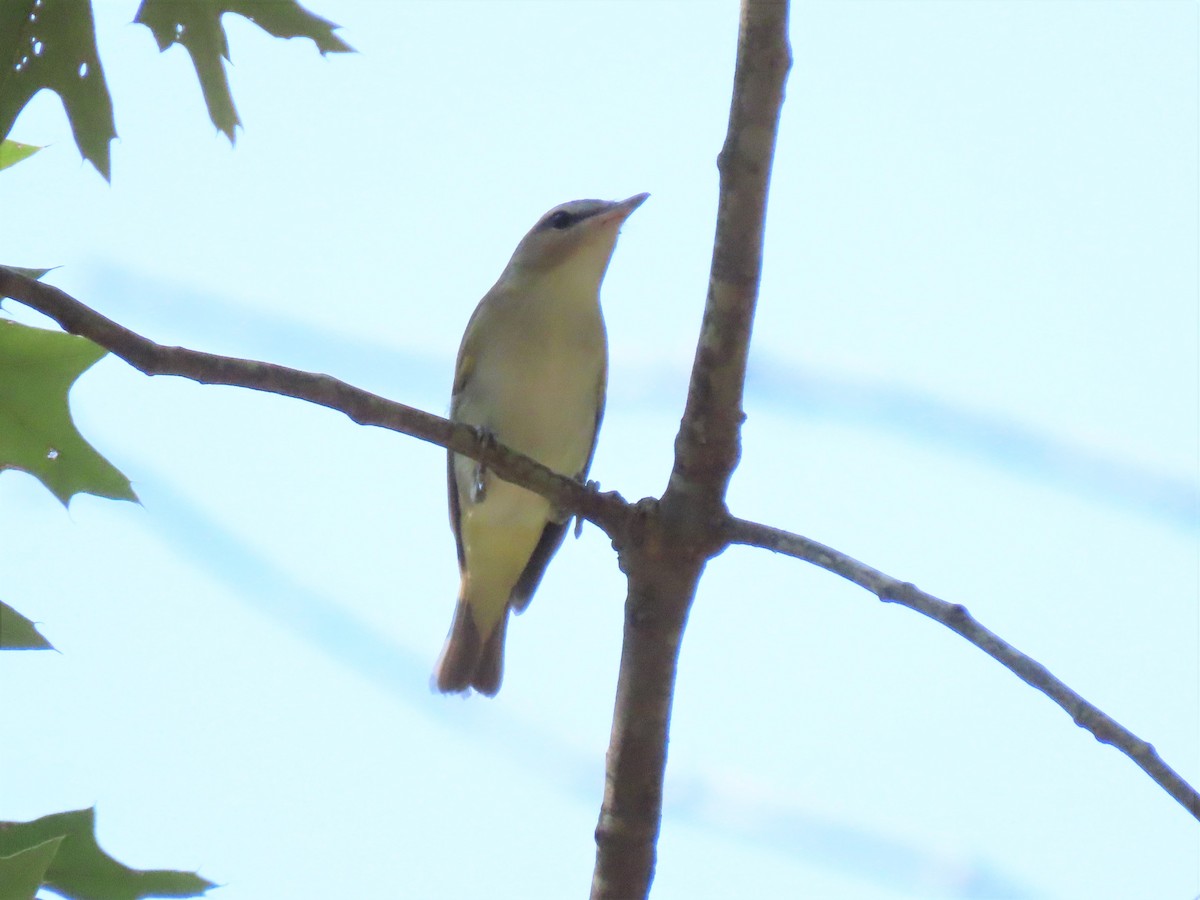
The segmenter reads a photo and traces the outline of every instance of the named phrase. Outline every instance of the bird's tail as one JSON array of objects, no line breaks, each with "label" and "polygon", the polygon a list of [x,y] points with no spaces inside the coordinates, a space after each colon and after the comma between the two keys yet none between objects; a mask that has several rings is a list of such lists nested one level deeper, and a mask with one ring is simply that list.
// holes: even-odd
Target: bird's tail
[{"label": "bird's tail", "polygon": [[461,597],[458,602],[447,640],[434,671],[434,682],[441,693],[460,693],[472,688],[486,696],[495,696],[500,687],[503,670],[503,654],[508,612],[507,607],[492,631],[486,637],[479,632],[470,605]]}]

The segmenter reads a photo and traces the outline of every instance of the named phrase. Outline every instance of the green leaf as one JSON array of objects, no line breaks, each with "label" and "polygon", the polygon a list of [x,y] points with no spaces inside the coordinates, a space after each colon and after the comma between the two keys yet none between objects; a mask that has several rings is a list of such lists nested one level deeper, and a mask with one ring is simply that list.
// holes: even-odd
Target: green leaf
[{"label": "green leaf", "polygon": [[[0,649],[23,650],[55,649],[37,630],[34,623],[0,600]],[[4,879],[0,878],[1,885]]]},{"label": "green leaf", "polygon": [[0,138],[7,137],[21,111],[33,96],[44,88],[54,91],[62,99],[79,151],[106,179],[110,178],[110,142],[116,136],[112,105],[96,46],[92,10],[88,0],[1,0],[0,5]]},{"label": "green leaf", "polygon": [[104,349],[82,337],[27,326],[0,319],[0,470],[13,467],[33,474],[66,505],[74,494],[85,493],[116,499],[137,500],[128,479],[87,443],[71,422],[67,392],[79,376],[107,353]]},{"label": "green leaf", "polygon": [[0,142],[0,171],[25,159],[44,148],[39,146],[31,145],[5,139]]},{"label": "green leaf", "polygon": [[58,851],[64,839],[58,836],[8,856],[0,856],[0,900],[35,900],[38,889],[44,884],[47,869]]},{"label": "green leaf", "polygon": [[46,871],[44,883],[47,888],[73,900],[138,900],[149,897],[198,897],[215,885],[192,873],[166,870],[135,870],[121,864],[101,850],[94,836],[94,808],[49,815],[30,822],[0,822],[0,856],[11,855],[61,837],[62,843]]},{"label": "green leaf", "polygon": [[308,11],[292,0],[143,0],[134,21],[149,27],[161,52],[176,42],[185,47],[191,56],[204,96],[211,120],[231,141],[235,141],[235,130],[241,123],[234,106],[223,62],[231,59],[221,17],[226,12],[241,15],[274,36],[283,38],[306,37],[313,41],[322,55],[329,52],[354,52],[352,48],[333,33],[338,26]]},{"label": "green leaf", "polygon": [[0,267],[35,280],[40,280],[43,276],[58,267],[40,268],[31,268],[15,266],[0,265]]}]

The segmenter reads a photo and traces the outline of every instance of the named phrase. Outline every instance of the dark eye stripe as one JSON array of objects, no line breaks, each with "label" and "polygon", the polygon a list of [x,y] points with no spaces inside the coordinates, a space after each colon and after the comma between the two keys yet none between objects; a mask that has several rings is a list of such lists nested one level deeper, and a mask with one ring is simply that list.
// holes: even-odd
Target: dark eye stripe
[{"label": "dark eye stripe", "polygon": [[543,228],[552,228],[558,230],[564,230],[576,221],[576,217],[565,210],[558,210],[547,217],[543,224]]}]

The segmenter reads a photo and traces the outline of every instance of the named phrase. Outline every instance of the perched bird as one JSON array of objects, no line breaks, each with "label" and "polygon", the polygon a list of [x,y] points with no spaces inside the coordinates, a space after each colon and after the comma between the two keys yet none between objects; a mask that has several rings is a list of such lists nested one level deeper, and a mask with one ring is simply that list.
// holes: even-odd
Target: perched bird
[{"label": "perched bird", "polygon": [[[591,465],[605,402],[607,371],[607,339],[598,294],[622,223],[649,195],[642,193],[622,201],[576,200],[549,210],[522,239],[496,284],[483,297],[470,319],[459,349],[453,386],[450,419],[476,427],[561,474],[584,480]],[[453,621],[433,678],[441,692],[475,691],[494,697],[501,684],[504,642],[509,610],[524,611],[567,530],[569,518],[535,493],[502,481],[469,457],[448,453],[449,512],[457,546],[461,583]]]}]

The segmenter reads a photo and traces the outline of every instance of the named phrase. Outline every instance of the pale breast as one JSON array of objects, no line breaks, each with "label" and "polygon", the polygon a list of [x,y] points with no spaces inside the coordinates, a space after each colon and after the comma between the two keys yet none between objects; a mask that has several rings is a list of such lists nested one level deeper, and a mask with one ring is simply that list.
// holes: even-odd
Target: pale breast
[{"label": "pale breast", "polygon": [[602,394],[607,352],[603,322],[597,305],[591,310],[546,307],[519,310],[521,314],[508,319],[512,325],[490,335],[480,348],[472,374],[458,401],[456,419],[491,429],[498,440],[534,458],[554,470],[572,477],[581,471],[590,454],[597,409]]}]

